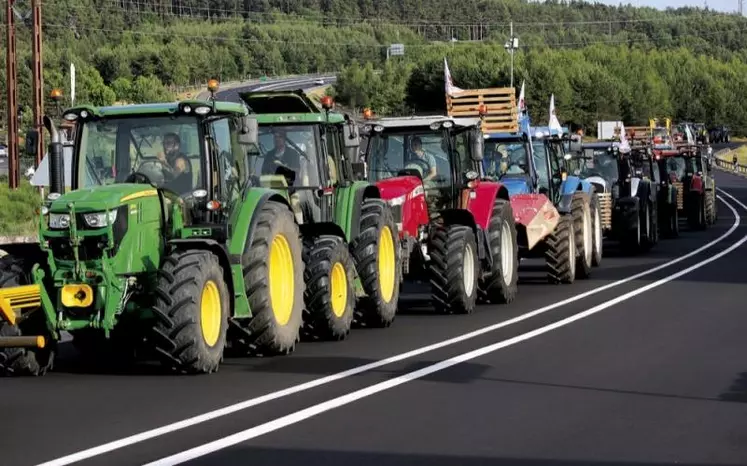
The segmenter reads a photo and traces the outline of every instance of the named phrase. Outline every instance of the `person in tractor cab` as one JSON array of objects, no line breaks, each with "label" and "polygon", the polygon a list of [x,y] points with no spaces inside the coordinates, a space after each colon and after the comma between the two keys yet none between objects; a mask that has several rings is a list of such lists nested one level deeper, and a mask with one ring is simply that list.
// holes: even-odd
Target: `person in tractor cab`
[{"label": "person in tractor cab", "polygon": [[422,146],[422,140],[416,136],[411,140],[411,160],[419,161],[428,168],[423,170],[423,181],[428,181],[432,179],[437,175],[436,162],[435,158],[433,155],[426,153]]},{"label": "person in tractor cab", "polygon": [[157,157],[162,165],[164,178],[166,182],[164,187],[173,191],[179,194],[184,194],[192,191],[192,178],[191,165],[186,156],[181,151],[181,141],[179,136],[175,133],[170,132],[163,135],[162,139],[163,151],[158,153]]},{"label": "person in tractor cab", "polygon": [[286,140],[286,133],[281,129],[276,129],[273,133],[273,143],[274,147],[265,156],[261,174],[281,174],[285,176],[289,186],[292,186],[300,171],[300,164],[301,154],[294,148],[287,145]]}]

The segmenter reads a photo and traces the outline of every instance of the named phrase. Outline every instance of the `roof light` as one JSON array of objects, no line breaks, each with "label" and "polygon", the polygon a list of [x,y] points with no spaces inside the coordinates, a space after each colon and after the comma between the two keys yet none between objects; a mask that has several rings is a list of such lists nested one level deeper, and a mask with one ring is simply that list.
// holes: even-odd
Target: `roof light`
[{"label": "roof light", "polygon": [[212,110],[211,107],[207,106],[199,106],[194,109],[195,113],[199,115],[204,115],[208,114]]},{"label": "roof light", "polygon": [[453,127],[453,122],[447,120],[442,123],[442,126],[445,128],[449,128]]},{"label": "roof light", "polygon": [[440,127],[441,126],[439,122],[434,122],[429,125],[430,129],[436,131],[434,130],[438,130]]},{"label": "roof light", "polygon": [[191,106],[187,105],[184,105],[182,108],[183,112],[186,113],[191,113],[192,109]]},{"label": "roof light", "polygon": [[330,110],[334,105],[334,101],[332,97],[328,95],[324,95],[320,100],[322,107],[326,110]]},{"label": "roof light", "polygon": [[220,202],[216,200],[212,200],[207,203],[207,209],[211,211],[217,211],[221,206]]},{"label": "roof light", "polygon": [[219,88],[219,84],[218,80],[214,79],[210,79],[207,84],[207,86],[208,90],[212,93],[216,92]]},{"label": "roof light", "polygon": [[78,119],[78,115],[75,113],[71,113],[65,113],[63,116],[64,119],[68,121],[74,121]]},{"label": "roof light", "polygon": [[80,113],[80,117],[84,119],[88,117],[89,115],[88,111],[84,110],[83,109]]},{"label": "roof light", "polygon": [[373,128],[375,132],[382,132],[384,129],[384,127],[380,125],[377,125],[373,127]]},{"label": "roof light", "polygon": [[370,119],[373,117],[373,113],[371,109],[369,108],[365,108],[363,111],[363,115],[365,119]]},{"label": "roof light", "polygon": [[50,98],[55,101],[58,101],[62,99],[63,95],[62,91],[60,89],[56,88],[51,90],[50,94]]}]

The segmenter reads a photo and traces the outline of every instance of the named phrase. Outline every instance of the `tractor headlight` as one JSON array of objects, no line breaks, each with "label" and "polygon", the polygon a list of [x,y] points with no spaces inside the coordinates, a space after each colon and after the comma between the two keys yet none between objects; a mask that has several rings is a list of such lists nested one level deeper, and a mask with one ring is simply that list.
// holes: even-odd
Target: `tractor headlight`
[{"label": "tractor headlight", "polygon": [[70,223],[70,215],[68,214],[55,213],[51,213],[49,217],[49,229],[65,229],[69,227]]},{"label": "tractor headlight", "polygon": [[89,213],[83,214],[85,222],[89,227],[94,228],[99,228],[104,227],[108,225],[113,225],[117,217],[118,210],[113,210],[109,212],[105,212]]}]

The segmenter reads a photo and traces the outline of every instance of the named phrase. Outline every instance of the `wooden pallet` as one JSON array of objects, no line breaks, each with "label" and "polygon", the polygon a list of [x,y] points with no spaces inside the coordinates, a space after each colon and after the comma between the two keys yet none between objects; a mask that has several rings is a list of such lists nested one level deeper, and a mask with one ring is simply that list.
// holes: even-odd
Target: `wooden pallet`
[{"label": "wooden pallet", "polygon": [[683,210],[684,208],[684,200],[683,183],[681,182],[674,182],[673,185],[677,190],[677,209],[679,210]]},{"label": "wooden pallet", "polygon": [[612,202],[611,193],[598,193],[600,216],[603,230],[607,230],[611,229],[612,225]]},{"label": "wooden pallet", "polygon": [[500,132],[518,132],[518,112],[515,91],[511,88],[488,88],[484,89],[465,90],[452,96],[446,95],[447,115],[456,118],[477,118],[481,116],[479,110],[480,105],[485,105],[487,110],[486,114],[482,119],[482,129],[483,133]]}]

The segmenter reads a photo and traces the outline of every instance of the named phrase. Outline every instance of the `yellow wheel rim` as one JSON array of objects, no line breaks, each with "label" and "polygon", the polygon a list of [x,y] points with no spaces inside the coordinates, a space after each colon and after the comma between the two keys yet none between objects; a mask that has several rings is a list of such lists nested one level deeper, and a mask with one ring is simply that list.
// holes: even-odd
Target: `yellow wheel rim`
[{"label": "yellow wheel rim", "polygon": [[206,344],[211,347],[216,344],[220,336],[222,316],[221,301],[220,293],[215,282],[211,281],[207,281],[204,286],[202,291],[200,311],[200,324],[203,337]]},{"label": "yellow wheel rim", "polygon": [[270,246],[268,269],[271,305],[274,316],[279,325],[286,325],[290,320],[293,308],[295,291],[294,274],[294,263],[289,243],[285,236],[278,234],[273,240]]},{"label": "yellow wheel rim", "polygon": [[386,303],[390,302],[393,296],[394,292],[396,270],[394,242],[392,233],[388,226],[382,228],[379,239],[379,252],[378,256],[379,280],[382,297]]},{"label": "yellow wheel rim", "polygon": [[347,303],[347,278],[344,266],[338,262],[334,264],[334,265],[331,271],[330,282],[331,303],[333,312],[337,317],[342,317],[345,311]]}]

